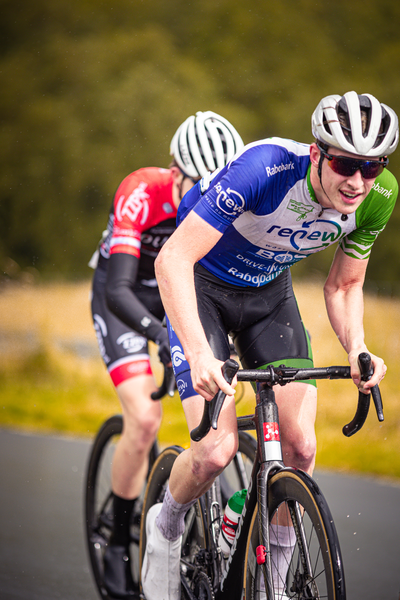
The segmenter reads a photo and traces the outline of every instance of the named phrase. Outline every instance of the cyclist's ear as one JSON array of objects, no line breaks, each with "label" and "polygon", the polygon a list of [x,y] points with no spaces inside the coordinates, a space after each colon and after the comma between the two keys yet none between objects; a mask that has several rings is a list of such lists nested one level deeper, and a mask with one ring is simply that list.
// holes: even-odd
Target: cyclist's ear
[{"label": "cyclist's ear", "polygon": [[312,143],[310,146],[310,158],[311,162],[314,167],[318,168],[319,164],[320,155],[320,151],[318,148],[316,143]]},{"label": "cyclist's ear", "polygon": [[170,169],[173,179],[174,183],[178,185],[181,183],[184,177],[184,175],[180,169],[176,166],[171,166]]}]

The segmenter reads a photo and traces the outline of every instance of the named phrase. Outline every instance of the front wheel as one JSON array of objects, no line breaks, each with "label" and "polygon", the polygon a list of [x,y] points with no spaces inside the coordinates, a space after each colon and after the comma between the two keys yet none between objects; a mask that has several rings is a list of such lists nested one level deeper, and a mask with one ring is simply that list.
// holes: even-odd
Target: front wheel
[{"label": "front wheel", "polygon": [[[271,560],[275,598],[326,600],[345,600],[346,596],[343,567],[338,539],[331,513],[323,496],[315,482],[304,472],[285,469],[273,475],[268,484],[269,521],[270,525]],[[251,524],[246,552],[244,589],[246,600],[265,600],[266,596],[263,572],[256,559],[256,549],[260,545],[258,517],[258,511],[256,507]]]},{"label": "front wheel", "polygon": [[[181,555],[181,600],[194,597],[190,594],[196,593],[199,589],[203,590],[208,581],[207,573],[203,571],[202,566],[199,562],[199,557],[204,557],[204,550],[206,546],[206,533],[204,509],[202,507],[202,501],[198,500],[190,509],[185,517],[185,530],[183,535]],[[146,534],[146,518],[148,510],[155,504],[163,501],[174,462],[183,450],[180,446],[173,446],[164,450],[156,459],[149,477],[143,504],[140,537],[140,571],[142,566],[147,543]]]}]

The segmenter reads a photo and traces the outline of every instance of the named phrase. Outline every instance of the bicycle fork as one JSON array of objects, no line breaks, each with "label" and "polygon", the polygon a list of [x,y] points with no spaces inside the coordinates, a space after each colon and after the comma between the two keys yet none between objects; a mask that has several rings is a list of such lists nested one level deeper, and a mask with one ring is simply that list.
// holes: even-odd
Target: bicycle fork
[{"label": "bicycle fork", "polygon": [[258,454],[260,462],[257,478],[258,518],[261,544],[257,548],[257,562],[263,569],[267,598],[274,598],[270,544],[270,535],[268,501],[268,480],[272,470],[283,468],[279,423],[278,410],[275,400],[275,393],[271,387],[262,386],[257,394],[258,398],[255,413],[255,422],[257,431],[258,447]]}]

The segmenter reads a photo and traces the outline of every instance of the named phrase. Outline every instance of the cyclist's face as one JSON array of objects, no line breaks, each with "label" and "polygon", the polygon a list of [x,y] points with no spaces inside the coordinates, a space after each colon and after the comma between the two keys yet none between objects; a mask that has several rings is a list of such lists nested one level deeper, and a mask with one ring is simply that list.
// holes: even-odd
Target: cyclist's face
[{"label": "cyclist's face", "polygon": [[[359,169],[352,176],[343,176],[336,173],[331,169],[326,159],[323,160],[321,174],[322,186],[318,176],[318,167],[320,156],[320,152],[315,143],[311,145],[310,155],[313,167],[311,181],[319,203],[325,208],[333,208],[344,214],[351,214],[358,208],[371,190],[374,183],[374,179],[364,179]],[[327,152],[332,155],[343,156],[347,156],[351,158],[358,158],[362,160],[371,160],[366,157],[356,155],[330,147]]]},{"label": "cyclist's face", "polygon": [[197,182],[186,176],[176,167],[172,167],[171,170],[173,177],[174,184],[173,185],[173,201],[177,209],[183,197]]},{"label": "cyclist's face", "polygon": [[181,190],[182,198],[195,184],[194,180],[188,177],[183,177]]}]

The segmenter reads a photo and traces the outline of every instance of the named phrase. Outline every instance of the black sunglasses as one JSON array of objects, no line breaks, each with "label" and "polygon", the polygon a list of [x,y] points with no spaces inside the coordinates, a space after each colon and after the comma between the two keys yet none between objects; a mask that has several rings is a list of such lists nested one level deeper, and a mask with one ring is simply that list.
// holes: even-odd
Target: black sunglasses
[{"label": "black sunglasses", "polygon": [[329,167],[336,173],[342,176],[349,177],[355,174],[357,170],[360,170],[363,178],[366,179],[374,179],[383,172],[384,168],[388,166],[389,160],[387,157],[383,158],[378,161],[371,161],[358,159],[354,159],[350,157],[332,155],[327,153],[323,148],[318,145],[318,147],[325,158],[327,159]]}]

